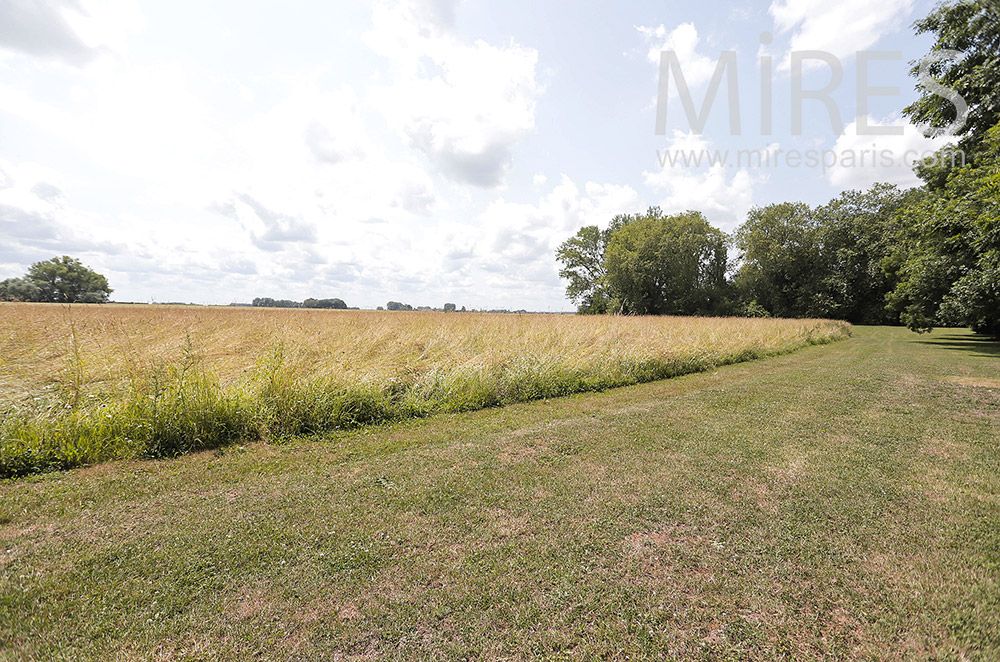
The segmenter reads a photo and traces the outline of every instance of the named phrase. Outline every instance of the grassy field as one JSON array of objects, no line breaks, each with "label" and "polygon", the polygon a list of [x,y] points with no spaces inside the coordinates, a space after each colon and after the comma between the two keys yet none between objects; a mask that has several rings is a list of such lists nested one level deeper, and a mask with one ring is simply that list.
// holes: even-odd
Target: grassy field
[{"label": "grassy field", "polygon": [[861,327],[849,341],[645,385],[336,433],[322,440],[230,447],[169,460],[128,461],[0,483],[0,660],[631,659],[731,660],[882,659],[996,660],[1000,649],[1000,345],[953,329],[919,337],[903,329]]},{"label": "grassy field", "polygon": [[843,323],[820,321],[683,318],[647,318],[409,313],[146,306],[67,306],[0,303],[0,477],[78,466],[110,459],[175,456],[188,451],[354,427],[444,412],[464,411],[640,383],[790,351],[847,337],[850,328]]}]

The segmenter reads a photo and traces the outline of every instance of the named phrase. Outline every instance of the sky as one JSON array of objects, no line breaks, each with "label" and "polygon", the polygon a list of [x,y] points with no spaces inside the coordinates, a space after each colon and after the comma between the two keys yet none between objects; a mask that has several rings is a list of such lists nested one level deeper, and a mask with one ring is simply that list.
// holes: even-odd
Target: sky
[{"label": "sky", "polygon": [[[917,96],[908,64],[926,54],[932,38],[914,34],[912,23],[932,10],[934,0],[780,0],[756,2],[529,0],[222,1],[2,0],[0,4],[0,279],[22,275],[32,262],[67,253],[107,276],[118,301],[226,304],[265,296],[292,299],[340,297],[353,307],[373,308],[390,300],[440,307],[446,302],[479,309],[570,310],[554,254],[557,246],[584,225],[606,226],[613,216],[659,205],[666,212],[697,210],[727,233],[738,227],[752,207],[782,201],[824,202],[844,191],[882,181],[917,186],[908,159],[943,144],[907,124],[900,111]],[[661,53],[674,52],[697,110],[723,52],[734,52],[740,131],[732,131],[726,78],[699,134],[693,130],[676,85],[665,87],[666,124],[660,136],[656,129]],[[843,131],[820,100],[803,101],[801,132],[792,123],[793,52],[823,51],[843,70],[842,82],[830,91]],[[803,64],[802,88],[820,90],[835,76],[831,66],[813,58]],[[730,149],[730,158],[711,164],[676,157]],[[788,153],[811,151],[831,166],[790,161]],[[896,127],[903,135],[866,135],[858,121],[873,127]],[[768,163],[738,162],[737,150],[758,150]],[[772,111],[766,112],[761,80],[771,80]],[[858,72],[871,88],[889,88],[858,96]],[[880,153],[862,164],[857,155],[870,148]]]}]

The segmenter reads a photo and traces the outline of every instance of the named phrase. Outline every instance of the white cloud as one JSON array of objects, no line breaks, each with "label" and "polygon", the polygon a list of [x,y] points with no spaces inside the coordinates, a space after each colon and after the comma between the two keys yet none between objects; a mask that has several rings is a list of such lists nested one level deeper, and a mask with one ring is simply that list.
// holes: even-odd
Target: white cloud
[{"label": "white cloud", "polygon": [[225,157],[231,162],[226,169],[227,187],[237,189],[248,185],[284,189],[293,184],[298,198],[321,182],[331,179],[330,172],[340,172],[337,166],[356,167],[358,163],[374,156],[377,148],[370,139],[364,122],[362,105],[353,87],[345,84],[333,89],[324,89],[319,80],[321,73],[301,75],[280,85],[275,101],[270,105],[257,105],[253,113],[223,131]]},{"label": "white cloud", "polygon": [[[554,255],[557,246],[586,224],[606,227],[615,215],[638,210],[640,206],[638,194],[632,187],[588,182],[582,188],[564,174],[555,185],[535,202],[514,202],[498,197],[471,223],[451,223],[446,226],[444,237],[446,249],[442,266],[444,274],[458,296],[474,297],[483,290],[498,293],[494,298],[504,305],[546,307],[548,302],[561,299],[563,289]],[[511,292],[504,298],[503,292]]]},{"label": "white cloud", "polygon": [[140,31],[146,23],[133,0],[4,0],[0,5],[0,48],[9,52],[61,61],[73,65],[82,65],[90,62],[102,53],[122,52],[128,35]]},{"label": "white cloud", "polygon": [[[285,243],[306,242],[310,243],[315,241],[317,237],[315,226],[302,219],[269,209],[251,196],[246,194],[239,194],[236,199],[252,211],[255,223],[258,227],[251,230],[254,244],[263,250],[277,250]],[[246,215],[240,215],[237,208],[237,218],[243,219]]]},{"label": "white cloud", "polygon": [[514,148],[534,130],[535,102],[542,89],[536,80],[537,52],[511,41],[499,47],[478,40],[470,44],[460,39],[451,31],[455,2],[410,0],[399,2],[376,2],[373,12],[373,28],[363,37],[372,50],[388,58],[393,68],[389,82],[376,87],[372,95],[374,104],[411,147],[423,155],[438,172],[455,181],[482,187],[498,187],[512,166]]},{"label": "white cloud", "polygon": [[792,33],[789,43],[788,51],[780,67],[788,70],[790,53],[794,51],[816,50],[830,53],[841,60],[853,56],[856,52],[870,48],[885,34],[900,26],[913,8],[914,0],[883,0],[879,2],[868,0],[773,0],[769,8],[777,33]]},{"label": "white cloud", "polygon": [[81,11],[69,14],[70,23],[83,42],[95,50],[121,55],[127,53],[128,40],[147,28],[147,21],[136,0],[78,0],[74,3]]},{"label": "white cloud", "polygon": [[21,274],[12,273],[29,262],[65,253],[115,255],[126,251],[124,243],[99,239],[92,232],[93,216],[70,206],[64,193],[65,179],[62,174],[35,163],[13,163],[0,158],[0,264],[5,265],[11,273],[0,275],[0,279]]},{"label": "white cloud", "polygon": [[919,129],[910,124],[900,121],[881,121],[869,118],[868,123],[871,127],[902,126],[904,131],[902,135],[858,135],[858,122],[853,122],[845,128],[845,134],[839,137],[833,148],[837,163],[826,170],[826,177],[831,184],[845,188],[867,188],[877,182],[886,182],[905,187],[919,186],[921,182],[912,170],[914,162],[928,157],[952,140],[945,136],[934,138],[926,138]]},{"label": "white cloud", "polygon": [[[658,203],[667,213],[695,210],[703,212],[712,223],[727,231],[732,230],[743,219],[753,203],[754,178],[746,168],[739,168],[734,172],[723,162],[712,162],[716,154],[725,158],[725,151],[717,152],[708,140],[701,136],[676,130],[666,150],[679,158],[674,166],[669,163],[657,170],[644,172],[645,185],[664,196]],[[700,165],[692,160],[685,165],[683,155],[701,159]],[[768,146],[766,150],[772,150],[774,146]]]},{"label": "white cloud", "polygon": [[324,93],[312,83],[308,92],[310,99],[289,99],[283,104],[290,115],[297,115],[296,127],[304,123],[303,139],[315,159],[321,163],[334,164],[363,158],[367,148],[367,137],[360,104],[352,87],[344,85],[333,91]]},{"label": "white cloud", "polygon": [[65,88],[45,95],[27,93],[24,89],[0,84],[0,112],[5,112],[80,150],[96,165],[129,177],[141,177],[170,189],[174,197],[181,191],[198,190],[218,170],[209,165],[221,142],[223,119],[215,126],[211,106],[196,88],[196,76],[173,64],[160,64],[143,67],[131,67],[114,61],[100,61],[77,73]]},{"label": "white cloud", "polygon": [[47,3],[30,0],[7,0],[0,4],[0,46],[6,49],[31,55],[55,58],[74,64],[85,63],[94,57],[95,53],[81,38],[73,28],[67,16],[74,8],[74,2],[57,2]]},{"label": "white cloud", "polygon": [[649,46],[647,59],[659,68],[661,58],[661,51],[675,51],[685,77],[685,81],[690,87],[710,80],[716,68],[716,60],[697,52],[701,39],[694,24],[689,22],[680,24],[669,31],[664,24],[655,27],[647,26],[636,26],[636,30],[641,34]]}]

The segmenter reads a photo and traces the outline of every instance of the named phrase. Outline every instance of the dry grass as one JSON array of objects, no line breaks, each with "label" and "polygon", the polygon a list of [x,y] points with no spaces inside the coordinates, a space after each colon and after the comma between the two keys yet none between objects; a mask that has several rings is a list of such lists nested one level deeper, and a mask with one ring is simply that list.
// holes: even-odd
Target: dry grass
[{"label": "dry grass", "polygon": [[83,372],[82,386],[91,392],[113,392],[154,365],[180,360],[189,343],[204,365],[225,384],[238,382],[278,348],[305,375],[357,382],[377,382],[431,374],[460,367],[488,367],[517,360],[577,367],[599,367],[602,363],[705,354],[720,355],[752,350],[773,354],[808,339],[843,335],[845,325],[814,320],[616,317],[414,313],[151,306],[59,306],[32,304],[0,304],[0,395],[33,396],[43,387],[71,382],[74,361],[74,332]]},{"label": "dry grass", "polygon": [[[847,324],[817,320],[583,317],[574,316],[407,313],[153,306],[66,306],[4,303],[0,307],[0,408],[10,420],[0,431],[0,475],[78,464],[112,457],[173,454],[187,450],[278,435],[307,433],[442,411],[461,411],[637,383],[781,353],[847,336]],[[86,437],[83,449],[75,437]]]}]

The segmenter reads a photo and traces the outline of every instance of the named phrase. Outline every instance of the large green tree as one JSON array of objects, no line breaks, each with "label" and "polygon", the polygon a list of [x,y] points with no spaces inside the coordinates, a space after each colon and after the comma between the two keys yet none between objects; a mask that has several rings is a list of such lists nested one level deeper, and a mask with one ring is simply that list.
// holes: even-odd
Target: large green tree
[{"label": "large green tree", "polygon": [[821,277],[815,280],[816,290],[811,312],[820,316],[847,320],[853,323],[874,325],[899,323],[899,314],[887,306],[887,297],[896,287],[898,266],[892,261],[896,249],[895,241],[900,225],[900,212],[926,195],[918,190],[903,191],[892,185],[877,184],[867,191],[847,191],[828,203],[814,210],[815,230]]},{"label": "large green tree", "polygon": [[[995,0],[959,0],[940,4],[925,18],[914,23],[917,34],[934,34],[935,41],[925,62],[933,84],[943,86],[944,97],[922,82],[917,85],[922,95],[903,111],[913,123],[941,131],[956,121],[958,113],[955,103],[947,97],[946,89],[956,92],[968,106],[968,117],[956,135],[961,138],[962,147],[971,148],[979,144],[991,128],[1000,122],[1000,3]],[[915,62],[911,72],[915,77],[920,75],[921,62]],[[949,51],[962,53],[961,57],[946,56]]]},{"label": "large green tree", "polygon": [[773,315],[780,317],[796,317],[820,315],[824,307],[817,297],[822,279],[826,271],[820,249],[819,234],[812,210],[804,203],[779,203],[751,209],[745,222],[736,232],[735,243],[739,251],[740,266],[735,282],[742,298],[748,303],[754,302]]},{"label": "large green tree", "polygon": [[[1000,179],[1000,4],[994,0],[965,0],[941,4],[926,18],[916,23],[917,32],[935,35],[931,56],[949,50],[962,52],[961,58],[941,59],[930,68],[935,83],[957,91],[968,106],[968,118],[957,134],[961,141],[940,151],[936,163],[918,165],[916,169],[930,193],[903,213],[896,262],[899,266],[899,283],[889,300],[908,327],[921,332],[939,325],[962,325],[1000,337]],[[927,86],[922,86],[922,96],[904,111],[915,122],[941,128],[953,121],[957,115],[954,104]]]},{"label": "large green tree", "polygon": [[579,313],[586,314],[601,314],[609,312],[610,298],[607,289],[604,256],[610,233],[595,226],[587,226],[580,229],[577,234],[563,242],[556,251],[557,260],[562,264],[559,274],[561,278],[567,280],[566,295],[577,307]]},{"label": "large green tree", "polygon": [[73,303],[102,303],[107,301],[112,291],[105,276],[99,274],[83,265],[79,260],[65,256],[35,263],[29,269],[24,279],[39,289],[38,301]]},{"label": "large green tree", "polygon": [[936,190],[902,212],[904,224],[899,239],[900,283],[891,296],[892,306],[911,329],[924,332],[938,325],[968,326],[979,332],[1000,336],[1000,124],[989,131],[976,149],[976,157],[973,162],[951,171],[941,189]]},{"label": "large green tree", "polygon": [[727,236],[710,225],[701,213],[695,212],[666,216],[654,208],[646,216],[632,220],[615,231],[610,237],[605,254],[605,266],[608,291],[616,311],[631,314],[658,314],[689,315],[722,313],[727,303]]},{"label": "large green tree", "polygon": [[632,222],[651,216],[663,216],[659,207],[652,207],[644,214],[621,214],[614,217],[607,228],[602,229],[595,225],[581,228],[576,235],[565,241],[557,248],[556,257],[562,266],[558,275],[568,282],[566,289],[567,297],[576,305],[580,314],[602,314],[611,312],[612,297],[608,287],[605,263],[605,253],[611,238],[618,230]]}]

